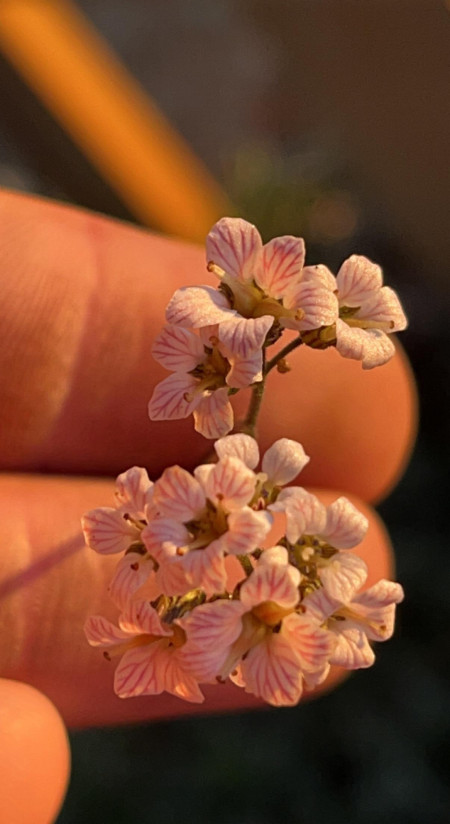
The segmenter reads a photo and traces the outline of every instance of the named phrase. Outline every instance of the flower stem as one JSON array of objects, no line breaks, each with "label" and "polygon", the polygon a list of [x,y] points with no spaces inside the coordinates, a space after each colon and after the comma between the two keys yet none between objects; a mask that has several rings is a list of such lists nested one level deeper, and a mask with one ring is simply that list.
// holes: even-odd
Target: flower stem
[{"label": "flower stem", "polygon": [[290,352],[297,348],[303,343],[301,336],[300,335],[288,344],[275,355],[272,359],[268,361],[264,371],[265,377],[275,366],[276,368],[277,363],[287,356]]}]

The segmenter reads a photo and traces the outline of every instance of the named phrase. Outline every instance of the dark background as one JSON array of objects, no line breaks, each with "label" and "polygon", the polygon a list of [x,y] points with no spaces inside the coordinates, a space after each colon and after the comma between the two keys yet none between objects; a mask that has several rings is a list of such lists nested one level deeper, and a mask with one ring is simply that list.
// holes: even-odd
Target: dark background
[{"label": "dark background", "polygon": [[[406,591],[395,639],[379,648],[376,667],[357,673],[331,695],[297,708],[72,733],[73,777],[58,824],[124,824],[180,820],[205,824],[342,824],[444,824],[450,819],[449,604],[450,566],[446,533],[447,502],[449,349],[448,345],[449,273],[450,3],[431,0],[164,0],[79,0],[78,4],[216,176],[242,215],[258,225],[265,239],[289,232],[306,237],[311,262],[322,261],[335,270],[345,256],[356,251],[381,263],[388,283],[399,291],[410,319],[410,329],[401,336],[417,377],[421,402],[421,425],[416,449],[405,476],[379,511],[387,524],[396,550],[398,577]],[[132,220],[126,208],[46,113],[3,59],[0,72],[6,95],[0,127],[0,184],[65,200]],[[23,137],[25,123],[33,122],[32,139]]]}]

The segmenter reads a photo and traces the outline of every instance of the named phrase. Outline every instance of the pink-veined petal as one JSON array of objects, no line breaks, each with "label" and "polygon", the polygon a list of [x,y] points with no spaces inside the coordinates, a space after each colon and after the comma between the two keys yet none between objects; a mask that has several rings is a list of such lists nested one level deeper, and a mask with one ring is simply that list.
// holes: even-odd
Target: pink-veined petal
[{"label": "pink-veined petal", "polygon": [[188,372],[193,369],[205,359],[205,353],[203,345],[199,337],[190,331],[180,326],[172,325],[166,325],[153,343],[152,354],[155,360],[163,366],[167,370],[175,372]]},{"label": "pink-veined petal", "polygon": [[342,264],[336,277],[338,292],[339,303],[341,306],[358,307],[374,293],[380,289],[383,281],[382,272],[379,266],[363,256],[353,255]]},{"label": "pink-veined petal", "polygon": [[182,558],[182,563],[187,579],[190,584],[192,589],[197,588],[203,589],[208,597],[212,595],[224,592],[226,584],[227,576],[224,561],[223,552],[220,541],[213,541],[207,548],[197,550],[193,550],[185,554]]},{"label": "pink-veined petal", "polygon": [[287,549],[284,547],[278,545],[263,550],[262,554],[258,560],[258,566],[262,564],[279,564],[283,566],[288,566],[289,560]]},{"label": "pink-veined petal", "polygon": [[153,484],[149,479],[148,474],[145,468],[134,466],[118,476],[116,480],[116,498],[122,509],[129,508],[129,512],[135,517],[141,517],[145,516],[145,510],[150,501]]},{"label": "pink-veined petal", "polygon": [[306,596],[302,602],[302,607],[304,608],[306,616],[314,620],[317,624],[321,625],[335,612],[341,607],[341,602],[331,597],[327,590],[322,587],[321,588]]},{"label": "pink-veined petal", "polygon": [[[369,589],[355,597],[349,606],[350,610],[355,616],[353,623],[358,624],[371,640],[383,641],[388,639],[392,636],[394,628],[396,604],[400,603],[404,597],[403,587],[399,584],[383,579]],[[361,617],[359,623],[357,617],[358,613]]]},{"label": "pink-veined petal", "polygon": [[368,520],[346,497],[340,497],[327,507],[327,520],[325,528],[322,535],[330,545],[338,549],[344,549],[353,547],[361,543],[367,532],[368,526]]},{"label": "pink-veined petal", "polygon": [[171,636],[172,632],[164,628],[155,609],[145,600],[136,601],[130,602],[119,618],[119,626],[123,631],[134,635],[145,634],[160,636]]},{"label": "pink-veined petal", "polygon": [[196,286],[192,287],[182,287],[175,292],[166,309],[166,319],[168,323],[189,328],[200,328],[226,321],[237,314],[230,307],[227,298],[218,290],[208,286]]},{"label": "pink-veined petal", "polygon": [[305,615],[300,616],[294,612],[283,619],[281,632],[294,649],[302,669],[311,672],[322,671],[327,664],[333,646],[329,632],[320,628]]},{"label": "pink-veined petal", "polygon": [[274,322],[274,317],[270,315],[265,315],[255,318],[244,318],[237,316],[220,323],[219,330],[219,339],[227,348],[233,356],[245,359],[258,350],[262,349],[267,334]]},{"label": "pink-veined petal", "polygon": [[251,650],[240,665],[242,677],[245,682],[245,691],[261,698],[273,706],[293,706],[299,702],[302,692],[302,681],[300,669],[297,657],[291,645],[280,633],[270,635]]},{"label": "pink-veined petal", "polygon": [[382,579],[363,592],[359,594],[353,599],[354,603],[358,603],[368,608],[379,608],[402,602],[404,598],[404,592],[401,584],[384,579]]},{"label": "pink-veined petal", "polygon": [[246,434],[240,433],[236,433],[222,438],[215,443],[214,447],[219,459],[223,458],[227,455],[238,458],[250,469],[255,469],[259,461],[259,448],[256,440],[252,437]]},{"label": "pink-veined petal", "polygon": [[364,632],[356,629],[346,629],[346,630],[335,633],[337,641],[333,651],[330,656],[330,663],[349,669],[369,668],[374,662],[375,656]]},{"label": "pink-veined petal", "polygon": [[300,279],[305,256],[305,248],[303,239],[291,236],[281,236],[273,239],[265,244],[258,258],[254,276],[257,284],[267,295],[276,299],[282,299],[289,287]]},{"label": "pink-veined petal", "polygon": [[262,247],[261,237],[255,226],[240,218],[231,218],[225,217],[218,221],[211,230],[206,239],[206,249],[207,263],[212,262],[222,268],[226,274],[240,280],[245,281],[253,277],[255,259]]},{"label": "pink-veined petal", "polygon": [[301,309],[304,313],[303,317],[294,324],[282,319],[284,326],[305,331],[334,324],[338,316],[338,302],[335,294],[321,284],[310,280],[302,280],[297,286],[288,293],[283,303],[287,309]]},{"label": "pink-veined petal", "polygon": [[195,430],[204,437],[210,439],[220,438],[225,435],[233,428],[234,420],[234,416],[232,407],[228,397],[228,389],[224,387],[214,391],[209,395],[203,397],[194,412],[194,418]]},{"label": "pink-veined petal", "polygon": [[228,531],[223,537],[226,551],[231,554],[248,554],[252,552],[261,545],[271,528],[273,521],[272,516],[267,512],[256,512],[248,506],[242,508],[231,512],[228,517]]},{"label": "pink-veined petal", "polygon": [[276,441],[266,452],[263,458],[262,465],[262,471],[266,473],[270,482],[274,485],[279,486],[283,486],[294,479],[308,463],[310,459],[306,454],[301,444],[287,438],[283,438]]},{"label": "pink-veined petal", "polygon": [[214,467],[208,477],[205,488],[206,496],[215,504],[220,502],[227,511],[241,508],[250,502],[254,494],[256,482],[256,475],[241,460],[231,455],[225,455]]},{"label": "pink-veined petal", "polygon": [[207,479],[215,464],[210,464],[203,464],[197,467],[193,471],[194,475],[201,485],[204,490],[205,488]]},{"label": "pink-veined petal", "polygon": [[371,295],[362,305],[356,316],[365,319],[391,324],[391,332],[403,331],[407,326],[407,320],[402,308],[400,301],[395,291],[389,287],[382,287],[379,291]]},{"label": "pink-veined petal", "polygon": [[336,321],[336,350],[344,357],[363,361],[362,362],[363,369],[370,369],[382,365],[390,360],[395,353],[395,347],[393,343],[385,333],[378,329],[370,329],[366,330],[358,327],[351,327],[341,320]]},{"label": "pink-veined petal", "polygon": [[196,392],[198,380],[191,375],[182,373],[174,373],[156,385],[148,406],[148,413],[151,420],[155,421],[162,420],[183,419],[189,416],[200,402],[202,395]]},{"label": "pink-veined petal", "polygon": [[295,543],[303,534],[314,535],[320,535],[325,527],[326,521],[326,507],[313,495],[300,487],[290,487],[281,491],[275,505],[270,505],[270,509],[286,512],[286,536],[291,543]]},{"label": "pink-veined petal", "polygon": [[283,566],[279,563],[258,565],[241,587],[240,595],[242,604],[248,611],[262,603],[272,601],[284,609],[294,608],[299,600],[298,586],[300,582],[300,572],[291,565]]},{"label": "pink-veined petal", "polygon": [[326,266],[322,264],[304,267],[302,273],[302,281],[309,281],[321,285],[333,293],[337,289],[336,278]]},{"label": "pink-veined petal", "polygon": [[234,357],[233,355],[229,355],[230,369],[226,377],[227,386],[234,388],[245,388],[256,382],[261,381],[263,376],[262,367],[262,349],[251,354],[246,358]]},{"label": "pink-veined petal", "polygon": [[[147,582],[149,578],[153,577],[153,564],[150,558],[145,554],[143,555],[137,552],[127,552],[121,559],[118,564],[108,589],[109,594],[114,603],[120,610],[124,610],[126,606],[138,589]],[[153,597],[157,596],[159,592],[155,591]]]},{"label": "pink-veined petal", "polygon": [[163,638],[161,641],[154,641],[148,644],[132,648],[125,653],[115,671],[114,684],[114,689],[117,695],[122,698],[135,697],[141,695],[157,695],[165,690],[165,676],[167,663],[164,657],[161,661],[160,655],[168,643]]},{"label": "pink-veined petal", "polygon": [[319,685],[323,683],[329,674],[330,670],[330,665],[327,661],[321,669],[315,670],[311,672],[304,670],[303,672],[304,686],[307,691],[313,690]]},{"label": "pink-veined petal", "polygon": [[192,703],[203,703],[204,697],[195,678],[184,668],[180,653],[180,649],[173,651],[171,648],[164,650],[163,655],[167,657],[167,664],[165,676],[165,690],[179,698]]},{"label": "pink-veined petal", "polygon": [[368,573],[367,565],[360,557],[348,552],[339,552],[328,561],[326,566],[319,568],[319,576],[323,586],[332,598],[343,603],[350,602],[356,591],[360,589],[366,581]]},{"label": "pink-veined petal", "polygon": [[88,641],[91,646],[108,647],[118,644],[130,639],[130,633],[122,630],[115,626],[108,620],[102,616],[96,615],[89,617],[86,621],[84,627],[85,634]]},{"label": "pink-veined petal", "polygon": [[190,538],[190,534],[184,525],[170,518],[158,518],[145,527],[141,534],[142,541],[151,556],[161,563],[168,558],[176,556],[178,548],[186,546],[189,542]]},{"label": "pink-veined petal", "polygon": [[155,483],[153,500],[162,517],[172,518],[180,522],[187,522],[200,516],[204,509],[206,502],[205,496],[199,481],[182,467],[176,465],[166,469],[161,476]]},{"label": "pink-veined petal", "polygon": [[187,577],[182,558],[175,555],[166,555],[165,557],[161,557],[160,564],[155,576],[158,587],[160,592],[168,596],[174,596],[183,595],[192,589],[192,585]]},{"label": "pink-veined petal", "polygon": [[141,538],[140,530],[123,517],[122,513],[111,507],[101,507],[89,511],[82,516],[82,528],[87,545],[100,554],[112,554],[126,551],[131,544]]},{"label": "pink-veined petal", "polygon": [[188,640],[205,650],[212,649],[223,649],[227,653],[228,649],[238,637],[242,630],[242,616],[245,610],[240,601],[217,600],[213,602],[198,606],[182,621],[182,625],[186,632]]}]

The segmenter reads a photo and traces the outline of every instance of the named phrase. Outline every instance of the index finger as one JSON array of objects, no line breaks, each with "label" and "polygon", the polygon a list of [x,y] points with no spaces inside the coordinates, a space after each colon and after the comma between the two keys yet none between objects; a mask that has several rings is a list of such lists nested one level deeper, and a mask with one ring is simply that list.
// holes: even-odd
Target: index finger
[{"label": "index finger", "polygon": [[[2,467],[7,468],[77,473],[115,474],[134,463],[146,465],[154,478],[170,463],[191,467],[205,456],[209,444],[194,432],[192,421],[149,423],[146,406],[156,383],[167,374],[151,360],[151,345],[164,321],[164,309],[173,292],[182,285],[212,281],[206,273],[203,248],[164,238],[99,216],[53,203],[6,192],[0,196],[2,223],[0,254],[4,276],[3,325],[5,345],[0,355],[0,419]],[[301,441],[312,460],[303,477],[306,483],[346,489],[368,500],[376,499],[394,482],[406,460],[415,430],[415,395],[408,365],[401,352],[385,367],[366,375],[357,363],[342,360],[335,351],[315,352],[304,347],[291,359],[297,368],[287,376],[273,374],[260,427],[263,447],[282,435]]]}]

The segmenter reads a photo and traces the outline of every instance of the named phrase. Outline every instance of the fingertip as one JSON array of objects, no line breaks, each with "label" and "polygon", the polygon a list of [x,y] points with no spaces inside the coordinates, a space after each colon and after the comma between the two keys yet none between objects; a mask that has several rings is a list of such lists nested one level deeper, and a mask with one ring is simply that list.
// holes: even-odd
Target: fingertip
[{"label": "fingertip", "polygon": [[10,824],[50,824],[55,821],[66,791],[70,767],[70,753],[67,735],[62,719],[53,704],[39,691],[27,684],[10,680],[0,679],[0,774],[2,778],[2,789],[0,795],[0,821]]}]

